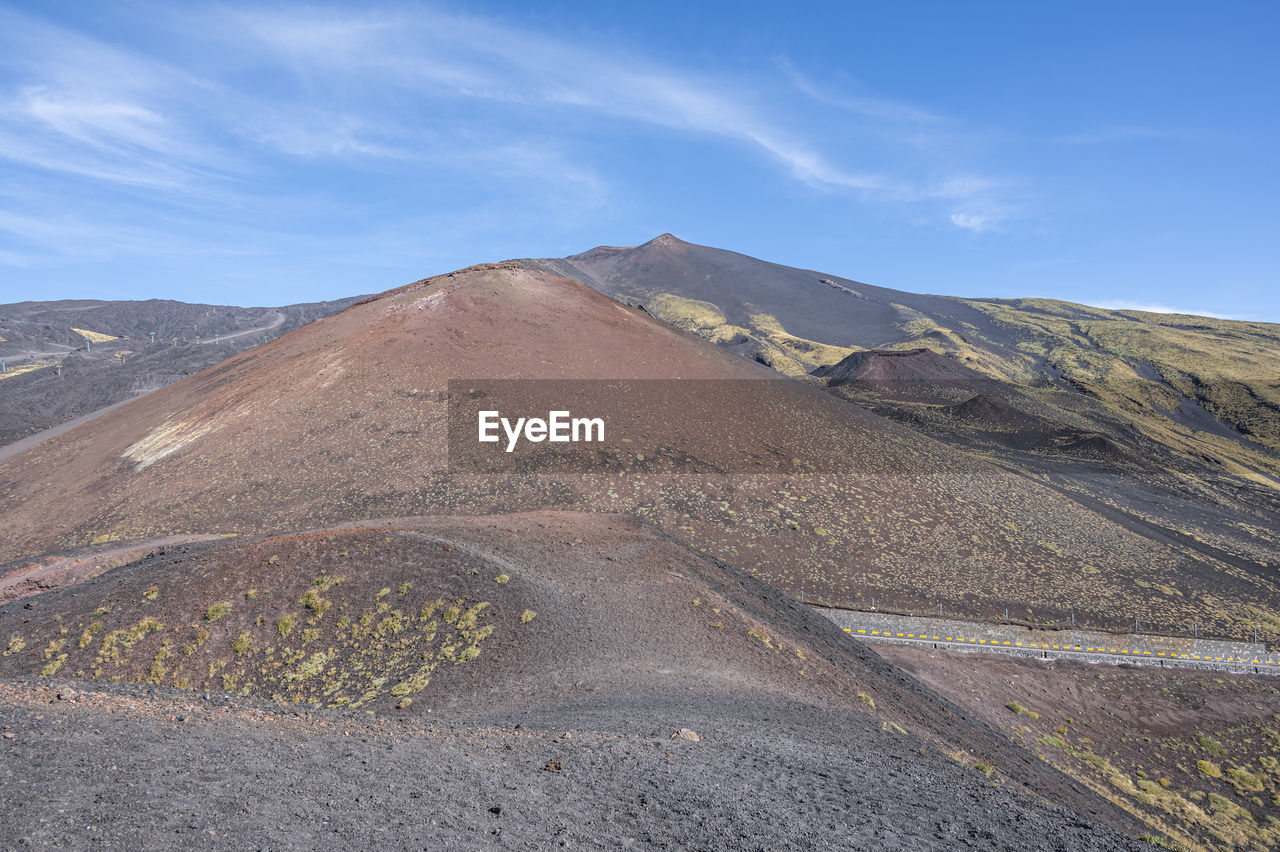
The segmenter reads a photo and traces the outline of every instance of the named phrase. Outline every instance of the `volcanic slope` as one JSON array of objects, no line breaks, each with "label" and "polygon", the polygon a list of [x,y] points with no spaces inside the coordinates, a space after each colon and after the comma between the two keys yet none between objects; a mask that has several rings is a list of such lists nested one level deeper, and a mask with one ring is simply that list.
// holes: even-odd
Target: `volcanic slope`
[{"label": "volcanic slope", "polygon": [[[913,681],[778,590],[690,550],[648,525],[628,517],[545,512],[511,516],[387,520],[252,541],[178,545],[80,584],[0,607],[1,673],[145,682],[199,692],[223,690],[293,702],[454,723],[456,731],[491,729],[524,757],[485,761],[491,788],[517,790],[564,772],[590,793],[582,814],[612,812],[644,788],[654,800],[639,821],[647,833],[682,830],[661,816],[677,812],[672,792],[692,792],[700,815],[685,842],[724,845],[750,840],[740,832],[805,842],[755,816],[731,820],[741,800],[779,798],[781,823],[823,827],[824,840],[863,846],[876,838],[902,846],[977,841],[986,848],[1137,848],[1113,830],[1139,833],[1137,823]],[[655,752],[674,763],[650,789],[627,752]],[[792,792],[754,791],[763,752],[772,776],[781,763]],[[694,779],[727,775],[744,784],[713,798]],[[530,818],[502,823],[517,831],[546,822],[542,810],[512,794]],[[47,756],[24,766],[30,783],[43,785]],[[553,731],[556,748],[534,748],[521,737],[546,738]],[[1036,826],[1037,847],[1016,826]],[[129,762],[124,749],[107,754],[113,763]],[[70,736],[51,731],[52,751]],[[148,810],[150,820],[164,813],[167,800]],[[397,778],[416,787],[420,770]],[[698,738],[671,737],[687,726]],[[893,814],[887,825],[873,815]]]},{"label": "volcanic slope", "polygon": [[[1207,561],[1231,565],[1271,582],[1280,568],[1280,401],[1273,378],[1280,372],[1280,325],[1100,309],[1057,301],[972,299],[902,292],[689,243],[667,234],[636,247],[603,247],[566,258],[531,261],[645,308],[665,321],[786,374],[814,373],[833,393],[939,440],[1031,477],[1145,537],[1194,549]],[[1212,576],[1197,570],[1151,587],[1151,607],[1168,629],[1189,634],[1198,609],[1225,611],[1230,604],[1216,597]],[[1280,640],[1280,613],[1273,607],[1245,607],[1226,620],[1237,622],[1230,634]],[[1100,584],[1125,584],[1103,565],[1081,565]],[[1189,590],[1209,604],[1184,606]],[[1141,607],[1128,607],[1134,618],[1146,620]]]},{"label": "volcanic slope", "polygon": [[[784,379],[568,279],[510,262],[464,270],[391,290],[154,393],[0,464],[0,561],[27,558],[55,550],[180,534],[273,534],[365,518],[577,507],[632,514],[651,521],[695,548],[723,559],[809,601],[868,606],[871,595],[898,607],[947,608],[970,615],[1075,616],[1078,622],[1117,626],[1141,615],[1144,624],[1180,628],[1195,615],[1203,629],[1222,634],[1242,631],[1235,612],[1280,612],[1275,581],[1176,541],[1145,537],[1024,477],[964,454],[804,383]],[[649,417],[648,452],[594,467],[539,471],[534,450],[517,472],[450,470],[447,435],[448,382],[514,379],[629,381],[636,392],[587,393],[581,410],[624,430],[627,419]],[[674,386],[698,390],[696,405],[653,405]],[[1149,587],[1186,587],[1179,597],[1152,602]]]},{"label": "volcanic slope", "polygon": [[903,292],[812,271],[783,266],[733,252],[691,244],[666,233],[638,247],[600,247],[568,258],[531,261],[627,301],[640,303],[660,318],[792,375],[835,364],[858,349],[926,349],[949,356],[997,381],[1021,388],[1059,417],[1099,432],[1127,431],[1145,438],[1144,453],[1169,454],[1165,466],[1232,473],[1273,487],[1280,479],[1280,397],[1273,379],[1280,370],[1280,325],[1190,316],[1107,310],[1048,299],[974,299]]},{"label": "volcanic slope", "polygon": [[1280,683],[1271,676],[1222,676],[1217,672],[1137,666],[1107,667],[1065,660],[1049,661],[1001,655],[963,654],[888,644],[875,646],[878,653],[1046,760],[1188,849],[1273,849],[1280,845]]}]

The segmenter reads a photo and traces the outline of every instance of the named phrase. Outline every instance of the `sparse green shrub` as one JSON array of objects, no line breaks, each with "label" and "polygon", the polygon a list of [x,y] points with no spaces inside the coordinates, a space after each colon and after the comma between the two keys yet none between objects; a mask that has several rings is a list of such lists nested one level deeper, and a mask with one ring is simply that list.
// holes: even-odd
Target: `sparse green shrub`
[{"label": "sparse green shrub", "polygon": [[1206,776],[1214,778],[1222,778],[1222,772],[1220,766],[1207,760],[1199,760],[1195,763],[1199,771]]},{"label": "sparse green shrub", "polygon": [[146,617],[130,627],[112,631],[104,636],[97,659],[99,665],[109,662],[115,664],[121,663],[135,644],[150,633],[163,630],[165,625],[154,618]]},{"label": "sparse green shrub", "polygon": [[296,669],[285,676],[286,682],[298,682],[313,677],[321,672],[328,661],[328,655],[324,652],[316,652],[299,665]]},{"label": "sparse green shrub", "polygon": [[398,633],[403,630],[406,625],[406,620],[400,610],[396,610],[380,621],[375,629],[375,635],[381,638],[393,633]]},{"label": "sparse green shrub", "polygon": [[232,603],[223,601],[213,605],[206,610],[204,617],[207,621],[213,622],[226,615],[232,608]]},{"label": "sparse green shrub", "polygon": [[470,630],[476,625],[478,617],[483,610],[490,605],[486,602],[481,602],[474,605],[459,617],[456,623],[457,629],[461,631]]},{"label": "sparse green shrub", "polygon": [[331,606],[331,602],[325,599],[313,588],[307,591],[300,600],[301,604],[313,613],[312,623],[317,622]]},{"label": "sparse green shrub", "polygon": [[1027,713],[1027,708],[1015,701],[1010,701],[1004,706],[1012,712],[1019,715]]},{"label": "sparse green shrub", "polygon": [[8,646],[4,652],[4,656],[8,656],[19,652],[26,646],[26,642],[20,637],[15,635],[11,637]]},{"label": "sparse green shrub", "polygon": [[1225,773],[1228,778],[1239,793],[1252,792],[1261,792],[1263,788],[1262,778],[1242,768],[1229,768]]},{"label": "sparse green shrub", "polygon": [[408,594],[412,587],[412,582],[405,582],[400,585],[398,589],[398,593],[400,596],[404,596]]},{"label": "sparse green shrub", "polygon": [[1068,746],[1066,742],[1058,736],[1050,734],[1046,734],[1041,737],[1042,742],[1046,745],[1057,749],[1064,750],[1068,748]]},{"label": "sparse green shrub", "polygon": [[183,653],[189,656],[193,654],[208,637],[210,635],[208,630],[201,626],[197,625],[193,625],[194,633],[194,639],[183,648]]},{"label": "sparse green shrub", "polygon": [[386,596],[386,595],[390,594],[391,590],[389,587],[383,587],[375,596],[375,600],[379,600]]},{"label": "sparse green shrub", "polygon": [[401,699],[396,705],[397,709],[404,709],[408,707],[412,704],[412,698],[407,696]]},{"label": "sparse green shrub", "polygon": [[157,585],[153,585],[144,590],[142,597],[147,601],[153,601],[157,599],[161,588]]},{"label": "sparse green shrub", "polygon": [[277,631],[281,637],[288,637],[294,628],[295,624],[295,616],[290,614],[281,617],[277,622]]},{"label": "sparse green shrub", "polygon": [[499,575],[495,578],[495,582],[500,585],[508,583],[510,579],[509,575],[504,573]]},{"label": "sparse green shrub", "polygon": [[876,704],[872,696],[864,692],[859,692],[857,697],[865,704],[873,710],[876,708]]},{"label": "sparse green shrub", "polygon": [[1212,755],[1219,756],[1225,756],[1227,753],[1225,747],[1218,741],[1204,734],[1198,734],[1196,740],[1197,744],[1205,751]]},{"label": "sparse green shrub", "polygon": [[83,631],[78,643],[78,648],[84,648],[91,643],[93,638],[102,628],[101,622],[93,622]]},{"label": "sparse green shrub", "polygon": [[59,655],[45,666],[41,671],[41,675],[46,677],[51,676],[59,670],[67,658],[67,654],[64,653]]},{"label": "sparse green shrub", "polygon": [[527,609],[522,612],[520,617],[520,621],[522,624],[526,624],[532,621],[537,615],[535,611]]},{"label": "sparse green shrub", "polygon": [[249,653],[252,649],[253,644],[251,635],[247,631],[239,634],[232,644],[232,649],[237,656],[242,657]]}]

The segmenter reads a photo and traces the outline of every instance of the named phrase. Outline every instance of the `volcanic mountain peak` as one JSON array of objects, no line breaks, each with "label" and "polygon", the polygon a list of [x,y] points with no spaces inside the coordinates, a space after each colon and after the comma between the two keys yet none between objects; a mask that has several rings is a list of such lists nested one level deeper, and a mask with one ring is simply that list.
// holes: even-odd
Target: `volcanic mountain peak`
[{"label": "volcanic mountain peak", "polygon": [[692,247],[693,245],[674,236],[673,234],[666,232],[639,246],[639,248],[667,248],[671,249]]}]

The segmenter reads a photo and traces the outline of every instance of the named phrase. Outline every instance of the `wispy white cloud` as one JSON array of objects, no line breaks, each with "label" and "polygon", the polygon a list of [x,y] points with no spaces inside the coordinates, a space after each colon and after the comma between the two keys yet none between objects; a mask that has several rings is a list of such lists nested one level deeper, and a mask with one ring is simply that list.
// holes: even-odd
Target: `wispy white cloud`
[{"label": "wispy white cloud", "polygon": [[979,233],[989,230],[995,223],[992,217],[983,213],[970,211],[959,210],[951,212],[948,219],[957,227]]},{"label": "wispy white cloud", "polygon": [[949,120],[933,112],[909,103],[842,92],[824,86],[801,73],[787,58],[779,57],[775,61],[785,78],[798,90],[819,103],[845,110],[868,118],[915,125],[930,125],[937,126],[951,124]]},{"label": "wispy white cloud", "polygon": [[138,187],[176,189],[229,164],[227,154],[186,122],[170,119],[176,112],[190,112],[188,104],[201,102],[206,85],[183,70],[150,57],[140,56],[13,10],[0,9],[0,158],[47,170]]},{"label": "wispy white cloud", "polygon": [[748,142],[783,164],[794,177],[813,186],[873,191],[889,188],[889,181],[880,176],[837,165],[807,141],[767,117],[765,106],[754,102],[746,86],[669,68],[613,48],[597,49],[476,18],[436,12],[424,17],[324,12],[315,15],[252,10],[238,14],[244,28],[306,79],[376,81],[390,91],[416,90],[430,95],[507,104],[512,107],[568,110]]},{"label": "wispy white cloud", "polygon": [[[0,228],[9,239],[0,263],[31,263],[64,253],[67,257],[148,251],[165,239],[187,244],[200,238],[163,231],[153,240],[139,238],[147,223],[92,222],[108,204],[67,217],[41,194],[57,185],[69,200],[98,191],[235,220],[245,210],[271,211],[266,227],[340,205],[314,196],[336,170],[430,191],[435,186],[472,184],[522,200],[526,217],[563,222],[590,217],[617,197],[618,164],[596,156],[583,136],[639,132],[695,137],[753,152],[804,187],[857,202],[909,208],[936,221],[978,233],[996,229],[1020,212],[1008,199],[1011,182],[927,157],[906,164],[871,154],[867,127],[833,134],[837,115],[848,113],[881,128],[892,123],[903,135],[952,133],[955,123],[918,106],[839,91],[803,76],[785,61],[747,76],[698,72],[655,60],[613,42],[554,36],[489,18],[420,6],[366,10],[316,6],[128,6],[150,36],[111,42],[49,23],[31,14],[0,8],[0,160],[50,178],[34,195],[10,200]],[[791,89],[800,89],[831,122],[794,107]],[[292,186],[278,175],[289,170],[316,175],[318,179]],[[296,209],[281,217],[282,193],[293,192]]]}]

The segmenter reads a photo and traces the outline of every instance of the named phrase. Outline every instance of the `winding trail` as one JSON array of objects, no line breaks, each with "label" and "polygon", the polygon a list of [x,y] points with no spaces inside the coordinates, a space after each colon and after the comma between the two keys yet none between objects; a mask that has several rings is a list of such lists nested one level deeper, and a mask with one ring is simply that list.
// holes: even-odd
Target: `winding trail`
[{"label": "winding trail", "polygon": [[41,556],[14,564],[0,579],[0,603],[32,596],[50,589],[74,584],[94,577],[113,567],[139,559],[152,550],[171,545],[217,540],[224,537],[218,534],[179,534],[142,540],[134,540],[108,546],[80,548],[68,553]]},{"label": "winding trail", "polygon": [[213,338],[202,339],[198,341],[201,344],[209,344],[276,329],[283,325],[286,320],[285,314],[277,309],[270,312],[275,314],[275,319],[268,325],[222,335],[218,335]]},{"label": "winding trail", "polygon": [[52,439],[121,407],[152,392],[148,390],[81,416],[26,437],[0,448],[0,463],[40,444]]}]

